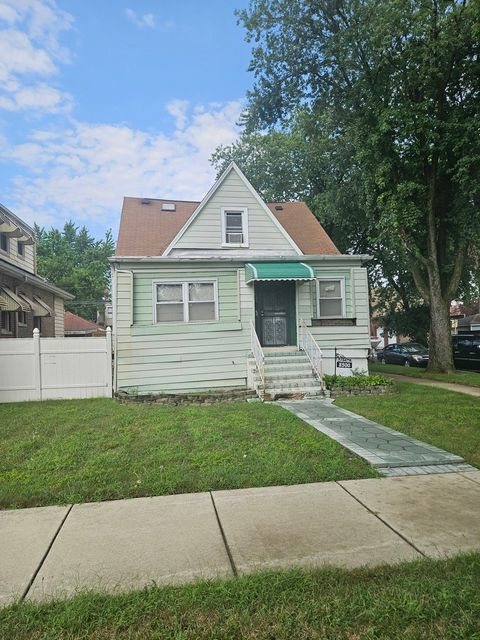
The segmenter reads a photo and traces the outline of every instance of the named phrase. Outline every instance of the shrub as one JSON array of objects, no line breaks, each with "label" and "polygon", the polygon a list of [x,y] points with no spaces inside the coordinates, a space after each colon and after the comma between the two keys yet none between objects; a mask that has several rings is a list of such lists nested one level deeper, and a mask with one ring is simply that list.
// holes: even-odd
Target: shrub
[{"label": "shrub", "polygon": [[327,388],[331,389],[334,388],[360,388],[382,386],[390,386],[394,384],[391,378],[381,375],[355,375],[349,376],[325,375],[324,377]]}]

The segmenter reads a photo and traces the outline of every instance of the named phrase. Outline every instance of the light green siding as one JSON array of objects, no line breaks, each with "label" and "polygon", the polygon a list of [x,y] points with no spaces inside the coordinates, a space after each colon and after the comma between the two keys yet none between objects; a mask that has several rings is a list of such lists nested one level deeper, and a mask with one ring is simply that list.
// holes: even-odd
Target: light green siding
[{"label": "light green siding", "polygon": [[[345,318],[355,318],[356,322],[355,326],[321,326],[311,327],[311,331],[317,341],[322,348],[346,346],[369,348],[370,344],[370,333],[367,272],[364,267],[335,267],[312,264],[317,278],[344,278],[345,286]],[[316,283],[312,283],[308,291],[308,285],[303,285],[299,315],[306,314],[308,319],[317,317]],[[307,301],[310,297],[310,307]]]},{"label": "light green siding", "polygon": [[[117,388],[145,393],[152,392],[175,392],[244,386],[246,382],[247,358],[250,351],[250,323],[254,318],[254,286],[245,284],[244,262],[219,262],[209,263],[160,263],[148,266],[132,263],[117,271],[115,279],[116,321],[115,331]],[[216,279],[218,284],[219,318],[217,322],[193,323],[153,323],[153,281],[169,280]],[[317,277],[345,277],[347,317],[356,317],[357,325],[352,327],[312,327],[311,330],[322,348],[347,347],[365,349],[369,346],[368,293],[366,270],[359,266],[353,268],[325,261],[320,263],[307,262],[314,268]],[[315,290],[314,283],[297,283],[297,320],[302,318],[309,322],[316,314]]]},{"label": "light green siding", "polygon": [[[297,253],[279,228],[244,183],[233,167],[213,195],[177,243],[172,251],[172,256],[187,251],[190,256],[206,250],[214,251],[218,253],[235,251],[235,254],[247,255],[255,252],[270,253],[278,255],[296,255]],[[222,207],[246,207],[248,211],[248,225],[249,247],[241,249],[226,248],[222,246]]]},{"label": "light green siding", "polygon": [[[117,279],[117,292],[118,303],[123,310],[117,321],[117,387],[133,389],[141,393],[182,391],[245,386],[246,382],[246,359],[250,346],[250,334],[249,323],[251,308],[247,291],[240,297],[239,281],[244,284],[243,265],[238,264],[198,266],[187,264],[135,272],[130,282],[128,278]],[[219,322],[191,323],[169,323],[153,324],[153,282],[167,280],[216,279],[218,283]],[[133,285],[133,326],[129,325],[129,318],[124,305],[130,298],[127,289]]]}]

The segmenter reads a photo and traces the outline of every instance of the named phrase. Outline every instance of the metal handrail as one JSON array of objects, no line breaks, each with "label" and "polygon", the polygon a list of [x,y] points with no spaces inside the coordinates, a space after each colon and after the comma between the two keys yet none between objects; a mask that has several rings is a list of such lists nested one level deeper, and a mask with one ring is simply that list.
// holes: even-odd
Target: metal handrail
[{"label": "metal handrail", "polygon": [[263,391],[265,391],[266,378],[265,373],[265,358],[253,321],[251,321],[251,348],[255,359],[257,370],[262,382],[263,387]]},{"label": "metal handrail", "polygon": [[307,327],[306,322],[302,319],[300,319],[299,344],[299,348],[305,352],[311,363],[313,370],[320,382],[322,390],[324,389],[323,360],[323,354],[313,335]]}]

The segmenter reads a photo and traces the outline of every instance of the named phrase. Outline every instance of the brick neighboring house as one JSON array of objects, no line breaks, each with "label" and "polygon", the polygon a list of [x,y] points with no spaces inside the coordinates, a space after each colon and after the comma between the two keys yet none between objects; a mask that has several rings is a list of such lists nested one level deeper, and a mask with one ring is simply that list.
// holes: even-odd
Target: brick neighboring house
[{"label": "brick neighboring house", "polygon": [[0,203],[0,338],[23,338],[32,336],[34,328],[38,328],[42,337],[64,337],[64,301],[74,299],[72,295],[57,287],[38,275],[36,269],[36,242],[34,230]]},{"label": "brick neighboring house", "polygon": [[99,326],[95,323],[82,317],[67,311],[64,316],[65,337],[91,337],[104,336],[106,332],[105,329]]}]

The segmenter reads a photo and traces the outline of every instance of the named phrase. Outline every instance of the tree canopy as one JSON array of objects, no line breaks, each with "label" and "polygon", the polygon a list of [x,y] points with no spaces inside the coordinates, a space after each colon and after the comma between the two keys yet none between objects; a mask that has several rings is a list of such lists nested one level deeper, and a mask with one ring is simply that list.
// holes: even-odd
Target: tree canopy
[{"label": "tree canopy", "polygon": [[[480,147],[479,124],[480,81],[480,0],[251,0],[249,8],[237,13],[253,46],[250,69],[256,76],[244,122],[246,136],[261,141],[260,150],[291,134],[304,136],[298,148],[302,155],[307,145],[300,182],[294,170],[286,193],[295,193],[301,183],[320,218],[344,229],[343,238],[353,249],[358,242],[377,251],[377,261],[385,267],[397,266],[397,275],[406,269],[416,288],[416,294],[430,309],[430,368],[446,371],[453,368],[450,340],[449,307],[462,282],[470,282],[479,256],[480,218]],[[276,179],[270,182],[277,190]]]},{"label": "tree canopy", "polygon": [[59,287],[74,295],[75,299],[71,301],[66,301],[65,308],[90,320],[96,320],[98,310],[102,310],[109,295],[110,273],[110,266],[107,258],[114,254],[114,244],[111,233],[107,231],[104,238],[96,241],[88,232],[86,227],[79,228],[71,221],[66,223],[61,231],[55,228],[47,229],[36,226],[35,230],[37,239],[37,265],[38,273]]}]

